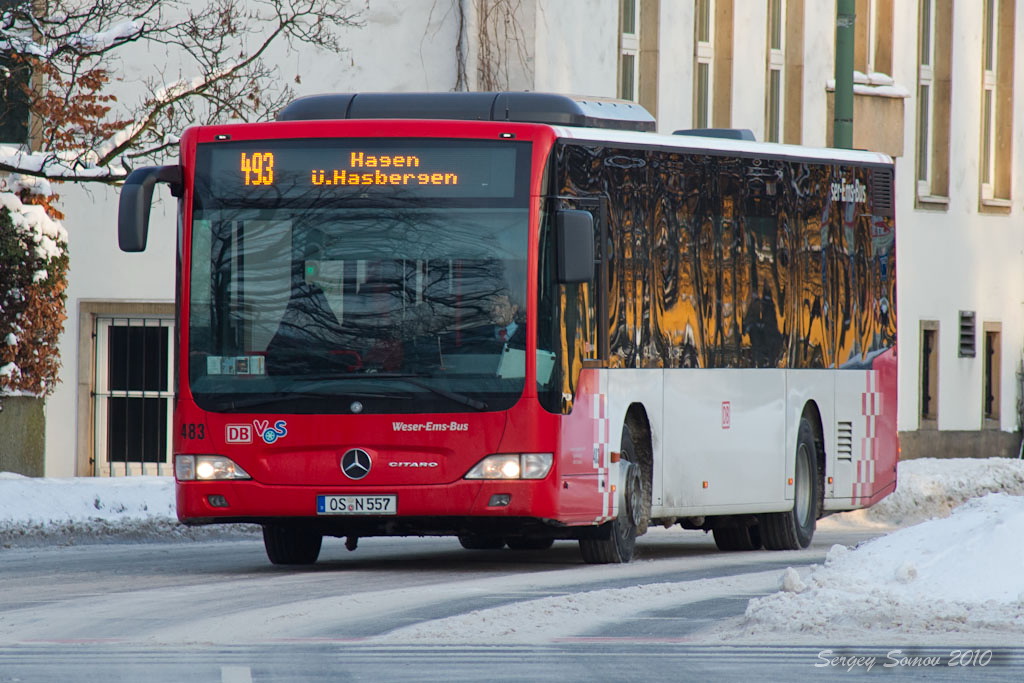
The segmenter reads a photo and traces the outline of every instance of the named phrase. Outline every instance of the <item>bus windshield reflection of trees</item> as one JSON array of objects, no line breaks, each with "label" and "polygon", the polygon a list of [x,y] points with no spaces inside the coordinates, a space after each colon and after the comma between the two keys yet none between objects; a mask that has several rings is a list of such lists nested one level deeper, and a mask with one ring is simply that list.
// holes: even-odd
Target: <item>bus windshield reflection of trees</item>
[{"label": "bus windshield reflection of trees", "polygon": [[[525,351],[526,277],[526,209],[379,209],[367,210],[209,210],[196,217],[194,235],[190,338],[192,384],[199,395],[307,391],[309,380],[358,377],[376,383],[375,392],[418,392],[405,384],[384,389],[379,385],[396,372],[436,379],[439,388],[471,394],[503,394],[513,401],[523,390],[524,373],[501,368],[510,346]],[[509,341],[498,338],[496,315],[502,309],[514,310],[514,325],[521,328]],[[339,394],[359,393],[350,381]],[[436,397],[435,392],[419,389],[426,396]]]}]

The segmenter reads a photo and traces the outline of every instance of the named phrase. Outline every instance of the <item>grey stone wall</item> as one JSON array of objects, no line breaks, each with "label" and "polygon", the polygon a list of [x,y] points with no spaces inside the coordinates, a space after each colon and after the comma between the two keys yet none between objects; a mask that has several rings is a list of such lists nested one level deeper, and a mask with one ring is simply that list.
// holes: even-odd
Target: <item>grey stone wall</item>
[{"label": "grey stone wall", "polygon": [[925,457],[946,458],[973,458],[1006,457],[1017,458],[1020,451],[1021,433],[995,430],[963,431],[929,430],[900,432],[901,460]]},{"label": "grey stone wall", "polygon": [[44,400],[40,398],[17,396],[0,396],[0,456],[0,471],[12,472],[28,476],[44,476],[45,416],[44,411]]}]

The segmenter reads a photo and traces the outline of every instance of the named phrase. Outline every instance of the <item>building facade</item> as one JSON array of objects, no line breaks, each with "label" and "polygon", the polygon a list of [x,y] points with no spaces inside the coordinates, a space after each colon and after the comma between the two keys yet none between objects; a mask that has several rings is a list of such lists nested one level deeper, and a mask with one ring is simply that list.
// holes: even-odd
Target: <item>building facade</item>
[{"label": "building facade", "polygon": [[[900,392],[899,421],[904,457],[1016,455],[1020,443],[1021,359],[1024,348],[1024,280],[1020,266],[1024,249],[1024,165],[1015,151],[1024,149],[1024,103],[1021,92],[1018,0],[856,0],[854,146],[888,153],[896,158]],[[299,77],[298,93],[378,91],[533,90],[626,98],[643,104],[657,119],[659,132],[698,127],[748,128],[761,140],[826,147],[831,141],[836,12],[835,1],[783,0],[367,0],[361,27],[343,34],[349,50],[342,58],[299,49],[275,56],[283,78]],[[155,208],[147,252],[122,254],[116,244],[116,190],[60,187],[70,240],[71,266],[67,321],[62,343],[63,381],[47,402],[46,475],[169,474],[176,235],[175,206],[165,192]],[[139,63],[156,63],[162,56],[139,53]]]}]

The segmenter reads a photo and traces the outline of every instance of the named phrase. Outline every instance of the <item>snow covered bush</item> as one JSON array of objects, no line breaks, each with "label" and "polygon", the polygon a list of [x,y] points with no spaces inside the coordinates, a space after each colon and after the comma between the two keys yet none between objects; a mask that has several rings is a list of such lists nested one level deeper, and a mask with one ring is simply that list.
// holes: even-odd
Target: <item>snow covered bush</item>
[{"label": "snow covered bush", "polygon": [[52,393],[60,366],[58,340],[64,324],[68,261],[66,232],[58,221],[63,217],[50,203],[57,197],[49,193],[48,183],[39,180],[30,185],[16,176],[0,179],[0,393],[26,393],[41,396]]}]

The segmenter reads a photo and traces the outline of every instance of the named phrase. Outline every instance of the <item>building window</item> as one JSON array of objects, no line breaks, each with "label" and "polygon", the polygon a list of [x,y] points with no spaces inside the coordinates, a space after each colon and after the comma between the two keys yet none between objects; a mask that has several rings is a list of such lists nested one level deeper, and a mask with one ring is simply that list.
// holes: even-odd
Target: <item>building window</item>
[{"label": "building window", "polygon": [[892,76],[893,66],[893,0],[856,0],[855,45],[854,65],[856,70],[866,74],[877,72]]},{"label": "building window", "polygon": [[920,413],[921,427],[935,427],[937,423],[938,405],[938,335],[939,327],[938,322],[924,320],[921,324],[920,371]]},{"label": "building window", "polygon": [[983,0],[982,35],[982,74],[979,175],[982,203],[1000,205],[1010,199],[1012,144],[1013,68],[1015,9],[1015,0]]},{"label": "building window", "polygon": [[713,127],[722,128],[731,127],[732,113],[733,18],[734,12],[734,0],[695,0],[695,11],[693,128]]},{"label": "building window", "polygon": [[982,145],[980,169],[983,197],[989,199],[993,197],[992,185],[994,176],[994,149],[996,70],[996,52],[995,48],[996,32],[996,0],[984,0],[983,35],[982,114],[981,130],[982,134]]},{"label": "building window", "polygon": [[[0,144],[29,145],[29,105],[27,91],[33,79],[29,65],[14,56],[0,54]],[[0,11],[11,9],[17,4],[21,4],[22,0],[0,0]]]},{"label": "building window", "polygon": [[618,93],[621,99],[637,102],[657,118],[658,105],[659,31],[660,0],[620,0],[620,19]]},{"label": "building window", "polygon": [[141,474],[170,475],[173,468],[168,456],[170,452],[173,391],[173,343],[174,319],[163,316],[130,317],[98,316],[94,319],[95,349],[94,433],[96,442],[93,458],[95,474],[102,476],[136,475]]},{"label": "building window", "polygon": [[916,156],[915,161],[918,200],[926,202],[940,202],[945,204],[948,196],[951,95],[951,52],[952,0],[920,0],[919,19]]},{"label": "building window", "polygon": [[985,426],[998,428],[1001,417],[1000,403],[1001,371],[1001,325],[997,323],[984,323],[984,344],[983,353],[984,369],[982,405]]},{"label": "building window", "polygon": [[784,23],[784,68],[782,109],[784,113],[782,117],[783,141],[792,144],[801,144],[803,139],[802,118],[803,103],[804,29],[805,0],[785,0]]},{"label": "building window", "polygon": [[712,126],[712,97],[711,93],[712,79],[712,70],[714,59],[713,0],[696,0],[695,11],[695,66],[693,127],[698,128],[706,128]]},{"label": "building window", "polygon": [[637,94],[640,42],[639,0],[621,0],[620,9],[620,47],[619,70],[619,97],[625,100],[636,101]]},{"label": "building window", "polygon": [[781,127],[783,119],[783,72],[785,68],[785,33],[784,28],[785,0],[768,0],[767,70],[765,140],[773,142],[781,142]]},{"label": "building window", "polygon": [[1014,63],[1014,30],[1017,0],[984,0],[982,20],[981,150],[979,161],[982,206],[994,206],[1009,210],[1010,190],[1012,179],[1011,166],[1013,141]]},{"label": "building window", "polygon": [[934,73],[933,64],[934,18],[930,0],[921,0],[920,15],[919,48],[918,89],[917,172],[918,194],[930,195],[930,166],[932,141],[930,124],[933,108],[932,102]]}]

